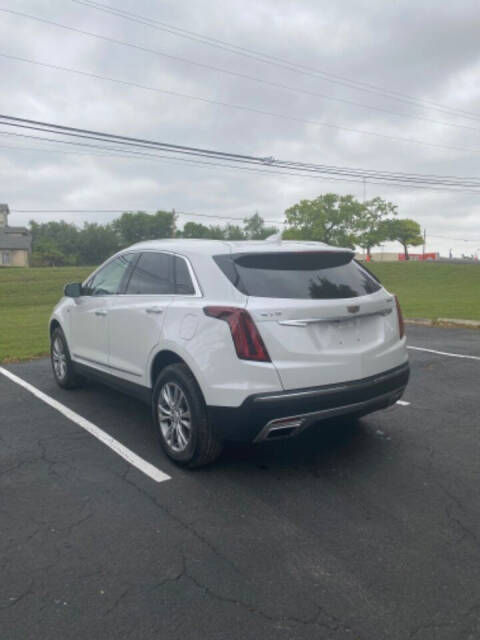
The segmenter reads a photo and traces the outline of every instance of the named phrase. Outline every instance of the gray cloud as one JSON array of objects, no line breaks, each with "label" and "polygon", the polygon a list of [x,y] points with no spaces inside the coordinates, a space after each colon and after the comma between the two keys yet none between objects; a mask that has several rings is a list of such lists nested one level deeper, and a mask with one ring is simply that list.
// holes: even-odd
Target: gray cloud
[{"label": "gray cloud", "polygon": [[[403,113],[475,127],[479,133],[416,120],[271,87],[87,37],[25,18],[0,13],[0,53],[18,55],[163,89],[350,128],[473,150],[457,151],[393,141],[301,122],[295,122],[56,71],[0,58],[3,113],[190,145],[290,159],[369,168],[455,175],[477,175],[480,156],[480,122],[426,110],[382,96],[352,90],[337,84],[270,66],[89,9],[66,0],[17,0],[14,9],[193,60],[336,97]],[[155,2],[151,0],[121,0],[124,9],[341,76],[480,114],[480,90],[477,85],[480,57],[478,46],[480,19],[477,2],[463,1],[441,5],[432,1],[384,3],[378,0],[332,3],[321,0],[244,2],[209,0]],[[113,158],[103,154],[41,152],[59,146],[1,135],[0,144],[1,199],[13,209],[41,208],[164,208],[243,217],[258,209],[265,218],[282,220],[283,211],[295,201],[332,190],[362,197],[363,185],[292,177],[269,176],[229,169],[138,158]],[[382,195],[399,205],[400,216],[416,218],[432,236],[427,248],[469,253],[480,248],[477,195],[424,191],[367,184],[367,197]],[[74,220],[108,220],[109,215],[63,216]],[[30,216],[17,213],[14,223],[23,224]],[[433,235],[453,237],[459,240],[443,240]],[[479,240],[465,243],[462,238]]]}]

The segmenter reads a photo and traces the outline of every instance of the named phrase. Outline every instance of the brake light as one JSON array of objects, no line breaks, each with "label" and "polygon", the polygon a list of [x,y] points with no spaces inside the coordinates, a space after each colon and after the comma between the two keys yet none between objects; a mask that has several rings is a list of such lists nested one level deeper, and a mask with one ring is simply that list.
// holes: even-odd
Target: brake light
[{"label": "brake light", "polygon": [[397,314],[399,327],[400,339],[404,338],[405,333],[404,322],[403,316],[399,301],[397,296],[395,295],[396,306],[397,310]]},{"label": "brake light", "polygon": [[204,308],[204,312],[207,316],[222,320],[228,323],[237,355],[240,359],[264,362],[270,362],[271,360],[266,348],[255,324],[249,313],[243,309],[234,307],[216,306],[209,306]]}]

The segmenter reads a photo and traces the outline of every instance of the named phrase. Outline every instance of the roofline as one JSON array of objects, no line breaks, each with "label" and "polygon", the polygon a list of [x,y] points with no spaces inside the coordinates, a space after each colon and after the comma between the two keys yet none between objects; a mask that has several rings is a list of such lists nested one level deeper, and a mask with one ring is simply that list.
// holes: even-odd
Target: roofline
[{"label": "roofline", "polygon": [[217,239],[173,238],[162,238],[138,242],[118,252],[120,254],[126,251],[141,250],[164,249],[170,251],[174,251],[182,248],[192,254],[215,255],[215,247],[223,247],[231,253],[253,250],[259,253],[263,248],[266,252],[283,251],[299,252],[303,250],[307,252],[313,249],[334,252],[346,252],[355,254],[355,250],[348,247],[335,247],[321,242],[313,241],[279,240],[272,241],[262,240],[240,240],[236,241]]}]

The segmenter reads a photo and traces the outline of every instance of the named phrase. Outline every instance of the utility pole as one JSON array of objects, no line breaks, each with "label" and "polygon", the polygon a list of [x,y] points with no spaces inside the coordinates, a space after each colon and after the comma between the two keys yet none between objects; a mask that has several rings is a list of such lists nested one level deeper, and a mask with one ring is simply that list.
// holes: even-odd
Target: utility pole
[{"label": "utility pole", "polygon": [[426,230],[424,227],[423,236],[423,253],[422,258],[424,262],[425,259],[426,241]]},{"label": "utility pole", "polygon": [[175,210],[173,207],[172,212],[172,239],[176,238],[175,237],[176,232],[175,217]]},{"label": "utility pole", "polygon": [[366,180],[364,176],[363,178],[363,203],[365,203],[366,197]]}]

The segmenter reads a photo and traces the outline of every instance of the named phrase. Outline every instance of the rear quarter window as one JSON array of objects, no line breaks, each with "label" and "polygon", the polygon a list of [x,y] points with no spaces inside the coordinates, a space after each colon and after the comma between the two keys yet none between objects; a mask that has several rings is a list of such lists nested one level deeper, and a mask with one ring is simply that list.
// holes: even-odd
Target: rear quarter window
[{"label": "rear quarter window", "polygon": [[277,252],[242,254],[225,254],[214,256],[215,261],[224,274],[236,288],[246,295],[258,297],[276,298],[321,299],[355,298],[373,293],[381,288],[381,284],[355,261],[351,252],[317,252]]},{"label": "rear quarter window", "polygon": [[195,290],[189,271],[187,264],[184,258],[177,256],[174,259],[175,264],[174,268],[175,274],[175,292],[180,295],[195,295]]}]

